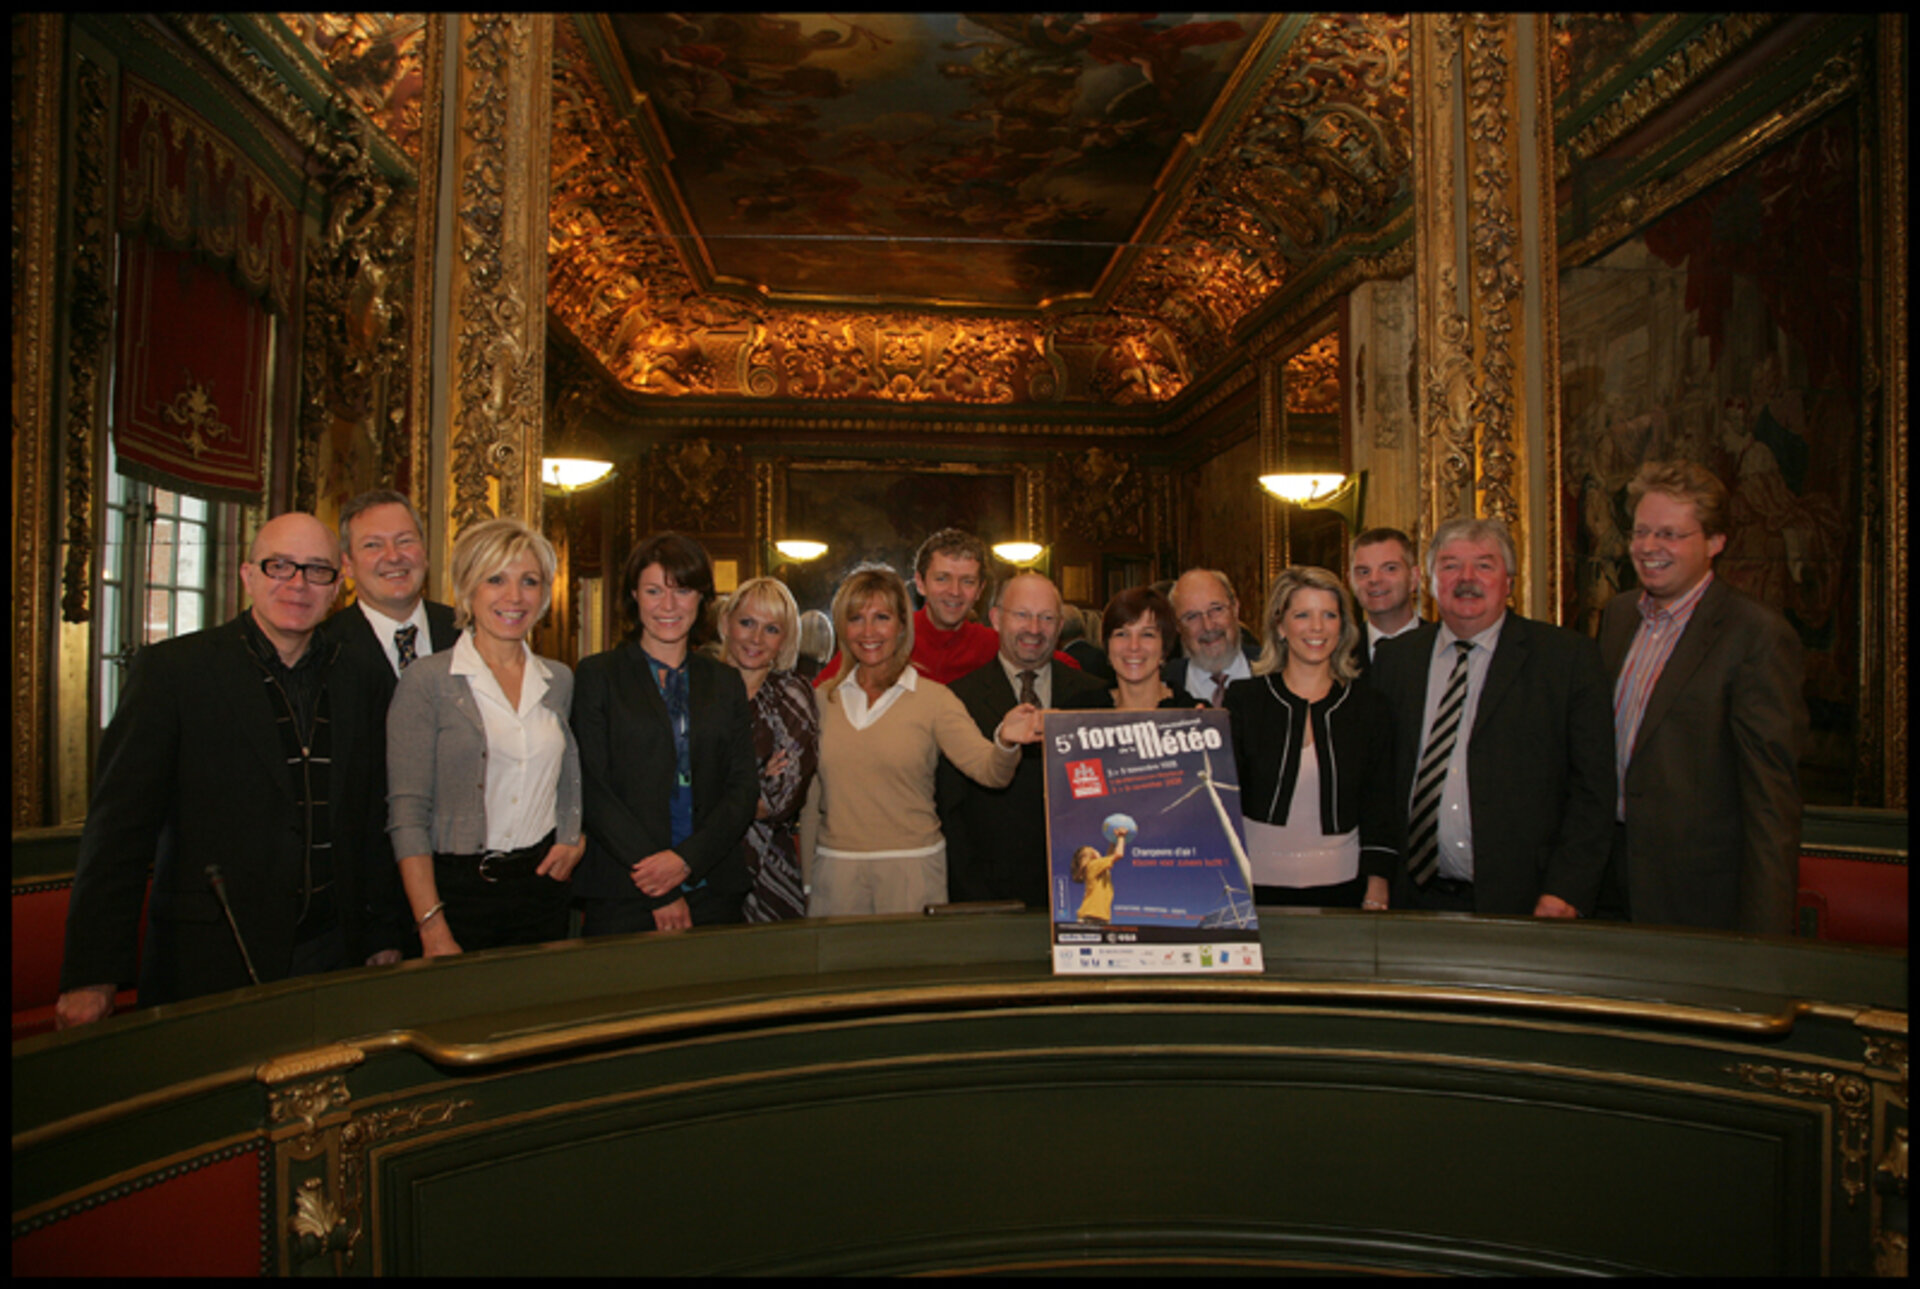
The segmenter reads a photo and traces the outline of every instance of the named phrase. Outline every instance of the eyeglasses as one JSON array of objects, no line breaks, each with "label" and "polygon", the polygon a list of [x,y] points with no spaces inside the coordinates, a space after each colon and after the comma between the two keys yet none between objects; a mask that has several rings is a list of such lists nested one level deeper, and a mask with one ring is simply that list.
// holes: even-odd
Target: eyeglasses
[{"label": "eyeglasses", "polygon": [[1664,528],[1655,530],[1637,526],[1631,532],[1631,537],[1638,542],[1651,538],[1663,544],[1672,544],[1702,533],[1702,529],[1679,531]]},{"label": "eyeglasses", "polygon": [[1179,623],[1188,626],[1198,625],[1203,619],[1209,621],[1226,618],[1230,613],[1230,605],[1217,602],[1202,610],[1190,611],[1179,616]]},{"label": "eyeglasses", "polygon": [[290,581],[297,573],[304,574],[307,583],[313,585],[331,585],[339,578],[340,569],[324,562],[302,563],[279,557],[268,557],[257,562],[257,567],[268,577],[277,581]]}]

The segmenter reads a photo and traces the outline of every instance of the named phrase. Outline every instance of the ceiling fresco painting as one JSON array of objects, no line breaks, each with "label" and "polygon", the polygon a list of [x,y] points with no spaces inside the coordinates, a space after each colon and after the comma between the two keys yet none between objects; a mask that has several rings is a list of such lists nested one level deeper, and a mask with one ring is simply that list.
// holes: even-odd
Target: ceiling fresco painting
[{"label": "ceiling fresco painting", "polygon": [[1200,128],[1265,15],[903,14],[617,14],[610,19],[635,87],[657,113],[674,155],[673,174],[718,275],[782,294],[845,296],[850,281],[872,296],[926,300],[961,297],[980,307],[1033,307],[1048,299],[1090,292],[1115,249],[1130,239],[1180,138]]},{"label": "ceiling fresco painting", "polygon": [[1229,358],[1240,329],[1306,271],[1326,272],[1393,228],[1411,204],[1410,59],[1406,18],[1374,15],[646,15],[576,16],[557,31],[549,301],[553,314],[625,390],[644,395],[961,404],[1165,404]]},{"label": "ceiling fresco painting", "polygon": [[[643,396],[964,405],[1162,405],[1222,371],[1248,333],[1350,262],[1411,235],[1410,25],[1403,14],[569,14],[555,24],[548,297],[551,315],[623,390]],[[375,127],[418,160],[426,20],[419,14],[279,14],[280,25]],[[1613,49],[1639,22],[1561,33],[1563,55],[1579,62],[1582,41]]]}]

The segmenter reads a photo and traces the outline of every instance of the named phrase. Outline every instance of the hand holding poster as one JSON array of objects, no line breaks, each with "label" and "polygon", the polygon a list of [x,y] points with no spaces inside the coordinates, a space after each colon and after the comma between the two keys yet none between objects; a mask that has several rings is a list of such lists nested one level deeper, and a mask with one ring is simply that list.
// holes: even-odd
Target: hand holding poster
[{"label": "hand holding poster", "polygon": [[1259,972],[1263,969],[1249,864],[1244,847],[1227,713],[1210,709],[1199,710],[1048,712],[1044,740],[1054,964],[1055,973]]}]

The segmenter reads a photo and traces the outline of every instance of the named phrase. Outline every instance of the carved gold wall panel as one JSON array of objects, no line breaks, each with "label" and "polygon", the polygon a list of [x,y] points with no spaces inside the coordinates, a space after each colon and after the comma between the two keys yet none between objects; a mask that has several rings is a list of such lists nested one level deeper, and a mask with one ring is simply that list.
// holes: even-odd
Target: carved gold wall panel
[{"label": "carved gold wall panel", "polygon": [[452,411],[449,437],[450,505],[454,532],[470,523],[502,514],[539,521],[546,308],[548,151],[553,27],[552,15],[462,16],[457,30],[461,62],[453,81],[460,122],[450,183],[457,185],[455,243],[452,253]]},{"label": "carved gold wall panel", "polygon": [[1556,565],[1552,512],[1542,488],[1557,468],[1557,349],[1554,345],[1555,253],[1552,237],[1525,235],[1550,213],[1551,133],[1544,25],[1526,17],[1418,15],[1413,19],[1415,79],[1434,91],[1417,99],[1415,129],[1417,295],[1422,352],[1418,411],[1423,445],[1421,547],[1439,523],[1456,515],[1494,516],[1510,524],[1522,558],[1514,597],[1521,612],[1537,616],[1552,604]]}]

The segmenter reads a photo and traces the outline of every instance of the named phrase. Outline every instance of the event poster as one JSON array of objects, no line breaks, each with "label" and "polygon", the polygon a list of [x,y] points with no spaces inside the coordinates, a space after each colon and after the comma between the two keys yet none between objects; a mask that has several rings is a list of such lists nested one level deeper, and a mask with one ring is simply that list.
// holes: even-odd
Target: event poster
[{"label": "event poster", "polygon": [[1044,738],[1054,973],[1058,974],[1260,972],[1263,968],[1227,713],[1213,709],[1047,712]]}]

